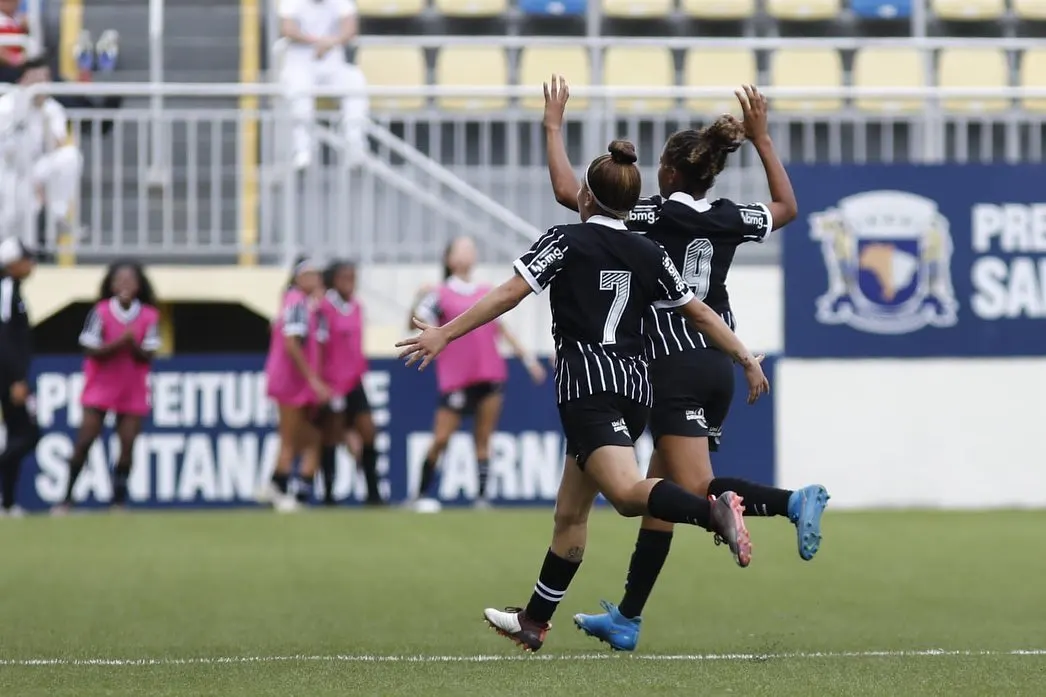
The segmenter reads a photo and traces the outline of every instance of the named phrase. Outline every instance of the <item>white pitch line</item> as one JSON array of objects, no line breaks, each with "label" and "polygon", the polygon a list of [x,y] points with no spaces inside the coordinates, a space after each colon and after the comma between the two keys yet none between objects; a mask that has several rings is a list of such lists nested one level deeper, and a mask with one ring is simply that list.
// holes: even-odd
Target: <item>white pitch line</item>
[{"label": "white pitch line", "polygon": [[922,650],[901,650],[825,652],[737,653],[712,654],[634,655],[610,654],[474,655],[307,655],[122,659],[110,658],[77,659],[58,658],[0,659],[0,667],[92,667],[133,667],[289,663],[311,662],[319,663],[485,663],[531,661],[603,661],[706,662],[724,661],[729,662],[787,660],[887,658],[1015,656],[1046,657],[1046,649],[996,650],[962,650],[926,649]]}]

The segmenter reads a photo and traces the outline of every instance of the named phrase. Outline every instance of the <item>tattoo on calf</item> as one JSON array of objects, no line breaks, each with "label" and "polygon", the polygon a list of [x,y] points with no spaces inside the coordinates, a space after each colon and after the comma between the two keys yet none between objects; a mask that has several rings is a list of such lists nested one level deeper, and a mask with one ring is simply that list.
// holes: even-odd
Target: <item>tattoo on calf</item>
[{"label": "tattoo on calf", "polygon": [[566,560],[573,562],[580,562],[583,556],[585,548],[582,546],[577,546],[569,549],[566,554]]}]

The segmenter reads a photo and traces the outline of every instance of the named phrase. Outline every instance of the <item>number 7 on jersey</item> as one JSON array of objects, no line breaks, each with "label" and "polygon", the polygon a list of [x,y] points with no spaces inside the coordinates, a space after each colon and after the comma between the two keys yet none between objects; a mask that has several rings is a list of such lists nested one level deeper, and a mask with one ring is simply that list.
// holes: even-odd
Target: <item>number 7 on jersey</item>
[{"label": "number 7 on jersey", "polygon": [[612,291],[614,294],[604,326],[602,344],[607,345],[615,344],[617,329],[628,302],[630,292],[631,278],[632,273],[628,271],[612,270],[600,270],[599,287],[601,291]]}]

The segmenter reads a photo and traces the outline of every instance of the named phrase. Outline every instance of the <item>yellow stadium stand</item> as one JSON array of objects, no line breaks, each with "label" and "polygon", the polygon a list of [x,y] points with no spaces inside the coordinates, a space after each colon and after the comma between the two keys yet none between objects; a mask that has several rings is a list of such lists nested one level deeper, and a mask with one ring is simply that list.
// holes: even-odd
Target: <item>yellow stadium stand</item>
[{"label": "yellow stadium stand", "polygon": [[[1019,83],[1020,87],[1046,88],[1046,49],[1042,48],[1026,50],[1022,56]],[[1046,98],[1023,98],[1021,103],[1025,109],[1038,112],[1046,112]]]},{"label": "yellow stadium stand", "polygon": [[435,0],[435,8],[440,14],[455,17],[492,17],[504,14],[508,9],[507,0]]},{"label": "yellow stadium stand", "polygon": [[[525,47],[521,53],[519,69],[519,85],[532,91],[534,96],[521,99],[521,105],[528,109],[543,109],[544,104],[541,85],[550,81],[553,73],[564,76],[570,87],[591,85],[591,70],[588,50],[582,46],[553,47]],[[586,108],[589,100],[571,96],[569,104],[571,108]]]},{"label": "yellow stadium stand", "polygon": [[767,13],[778,20],[800,21],[829,20],[837,18],[841,10],[840,0],[767,0]]},{"label": "yellow stadium stand", "polygon": [[[791,87],[795,88],[810,87],[840,87],[843,83],[843,74],[841,57],[835,49],[782,49],[773,54],[770,66],[770,84],[775,87]],[[773,108],[777,110],[795,112],[825,111],[836,110],[842,107],[842,100],[837,98],[785,98],[773,100]]]},{"label": "yellow stadium stand", "polygon": [[758,84],[755,52],[747,49],[723,49],[692,49],[686,54],[684,66],[684,84],[689,87],[727,87],[720,96],[713,98],[690,99],[686,103],[686,110],[697,113],[711,115],[726,113],[740,114],[740,107],[732,90],[744,84]]},{"label": "yellow stadium stand", "polygon": [[755,14],[755,0],[681,0],[681,9],[687,15],[695,18],[713,20],[735,20],[749,18]]},{"label": "yellow stadium stand", "polygon": [[[667,48],[653,47],[611,47],[605,51],[603,64],[604,84],[609,87],[662,87],[675,85],[675,71],[671,53]],[[628,98],[615,101],[617,112],[646,113],[664,112],[672,108],[674,100],[665,98]]]},{"label": "yellow stadium stand", "polygon": [[931,11],[941,19],[953,21],[980,21],[1001,19],[1005,12],[1005,0],[931,0]]},{"label": "yellow stadium stand", "polygon": [[[442,86],[503,86],[509,83],[508,61],[504,49],[494,46],[451,46],[440,49],[436,59],[435,84]],[[486,110],[501,109],[507,107],[507,99],[503,97],[443,97],[438,99],[439,106],[445,109],[455,111]]]},{"label": "yellow stadium stand", "polygon": [[1019,19],[1034,20],[1046,20],[1046,0],[1013,0],[1013,9],[1015,14]]},{"label": "yellow stadium stand", "polygon": [[[1009,70],[1005,54],[1001,49],[979,48],[953,48],[942,50],[939,56],[938,71],[938,83],[940,87],[957,88],[980,88],[1001,87],[1009,85]],[[1010,103],[1008,99],[960,98],[944,100],[944,108],[949,111],[977,113],[982,112],[998,112],[1006,109]]]},{"label": "yellow stadium stand", "polygon": [[407,17],[417,15],[424,11],[426,4],[426,0],[357,0],[358,11],[362,17]]},{"label": "yellow stadium stand", "polygon": [[[912,88],[921,88],[926,86],[926,66],[923,53],[915,49],[903,48],[866,48],[858,51],[854,59],[852,75],[852,86],[867,88],[887,88],[891,87]],[[905,99],[859,98],[854,102],[857,108],[863,111],[900,114],[922,111],[923,101],[918,98]]]},{"label": "yellow stadium stand", "polygon": [[673,7],[673,0],[603,0],[602,8],[604,16],[614,18],[660,18],[671,14]]},{"label": "yellow stadium stand", "polygon": [[[425,62],[422,50],[417,47],[388,45],[390,46],[365,46],[357,50],[356,63],[364,74],[369,85],[391,87],[409,87],[422,86],[427,83]],[[418,97],[372,97],[371,106],[376,110],[414,110],[424,108],[425,99]]]}]

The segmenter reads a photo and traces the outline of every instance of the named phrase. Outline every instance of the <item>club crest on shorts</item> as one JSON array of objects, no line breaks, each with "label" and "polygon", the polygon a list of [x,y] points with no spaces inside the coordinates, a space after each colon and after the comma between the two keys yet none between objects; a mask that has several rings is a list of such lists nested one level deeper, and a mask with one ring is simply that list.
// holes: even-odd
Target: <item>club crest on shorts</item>
[{"label": "club crest on shorts", "polygon": [[624,419],[620,419],[612,422],[611,425],[615,433],[624,433],[626,437],[630,437],[629,431],[626,423]]},{"label": "club crest on shorts", "polygon": [[928,198],[902,191],[881,190],[861,193],[844,198],[835,207],[810,215],[811,238],[820,242],[828,275],[828,291],[816,300],[816,319],[823,324],[845,324],[861,331],[878,334],[904,334],[928,327],[947,327],[956,324],[958,305],[952,283],[950,266],[953,249],[948,220],[939,212],[936,202]]},{"label": "club crest on shorts", "polygon": [[685,417],[687,421],[695,421],[703,428],[707,428],[707,423],[703,407],[695,410],[687,410],[685,413]]}]

